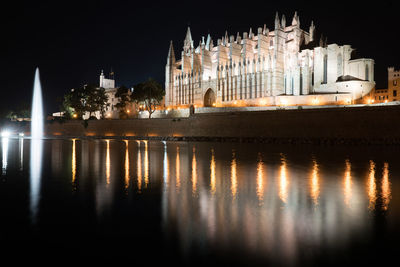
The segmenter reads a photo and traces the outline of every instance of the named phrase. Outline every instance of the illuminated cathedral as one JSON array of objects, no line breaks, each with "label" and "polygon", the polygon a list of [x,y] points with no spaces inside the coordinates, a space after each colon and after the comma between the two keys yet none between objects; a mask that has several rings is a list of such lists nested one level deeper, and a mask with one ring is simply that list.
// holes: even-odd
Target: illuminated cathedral
[{"label": "illuminated cathedral", "polygon": [[229,36],[227,32],[215,44],[210,34],[201,38],[196,48],[189,27],[187,31],[180,59],[176,59],[173,44],[171,40],[167,61],[165,86],[166,90],[165,103],[167,107],[195,106],[200,107],[222,106],[295,105],[324,104],[350,104],[368,94],[375,85],[374,78],[374,60],[366,58],[352,58],[354,49],[349,45],[327,44],[326,40],[316,38],[316,27],[312,21],[307,31],[302,29],[299,16],[295,13],[289,25],[284,15],[280,19],[277,12],[275,19],[274,30],[270,30],[265,26],[258,28],[255,32],[250,28],[249,32]]}]

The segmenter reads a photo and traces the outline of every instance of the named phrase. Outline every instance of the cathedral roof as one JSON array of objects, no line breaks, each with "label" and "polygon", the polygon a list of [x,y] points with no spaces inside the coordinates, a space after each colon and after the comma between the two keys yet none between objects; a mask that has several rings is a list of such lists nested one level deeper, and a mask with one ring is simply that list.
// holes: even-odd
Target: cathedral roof
[{"label": "cathedral roof", "polygon": [[336,82],[340,82],[355,81],[366,81],[361,79],[360,79],[350,75],[346,75],[338,77],[338,80],[337,78]]}]

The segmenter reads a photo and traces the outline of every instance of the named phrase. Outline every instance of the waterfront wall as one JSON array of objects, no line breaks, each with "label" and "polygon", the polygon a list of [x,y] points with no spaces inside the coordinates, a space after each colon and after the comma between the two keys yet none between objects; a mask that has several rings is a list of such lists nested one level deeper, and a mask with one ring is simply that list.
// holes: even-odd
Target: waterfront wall
[{"label": "waterfront wall", "polygon": [[244,140],[251,139],[269,142],[295,142],[306,143],[323,142],[346,143],[350,142],[367,143],[381,143],[396,144],[400,143],[400,125],[396,122],[400,115],[400,106],[395,105],[391,106],[377,106],[349,107],[308,109],[274,110],[243,112],[200,113],[184,118],[165,118],[143,119],[88,121],[86,128],[82,121],[54,122],[46,124],[46,135],[50,137],[62,136],[69,137],[118,137],[141,138],[173,140]]},{"label": "waterfront wall", "polygon": [[[255,141],[277,143],[344,143],[383,144],[400,144],[400,125],[397,121],[400,116],[400,105],[387,105],[383,106],[356,106],[350,107],[346,106],[333,108],[306,108],[302,109],[294,108],[276,110],[246,111],[235,111],[235,109],[226,109],[225,112],[213,113],[211,109],[206,113],[196,113],[188,117],[180,118],[164,118],[144,119],[87,121],[85,122],[76,120],[61,122],[54,121],[46,123],[45,132],[47,137],[81,137],[93,138],[97,137],[118,138],[131,138],[167,140],[220,141]],[[2,127],[14,128],[14,132],[24,132],[29,135],[29,123],[24,122],[24,124],[10,124]]]}]

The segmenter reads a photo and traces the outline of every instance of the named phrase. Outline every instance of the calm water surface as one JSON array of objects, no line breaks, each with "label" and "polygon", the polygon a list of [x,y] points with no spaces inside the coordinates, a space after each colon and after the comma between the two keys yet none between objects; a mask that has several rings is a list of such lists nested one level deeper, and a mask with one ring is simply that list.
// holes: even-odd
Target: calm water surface
[{"label": "calm water surface", "polygon": [[40,262],[56,260],[78,264],[83,262],[140,263],[150,264],[157,262],[198,265],[225,264],[287,266],[321,265],[364,265],[368,263],[382,264],[396,258],[399,253],[400,193],[400,148],[386,147],[348,147],[270,146],[258,144],[163,142],[111,140],[45,140],[36,144],[27,139],[13,139],[3,138],[1,142],[0,225],[1,254],[3,258],[17,259],[24,257]]}]

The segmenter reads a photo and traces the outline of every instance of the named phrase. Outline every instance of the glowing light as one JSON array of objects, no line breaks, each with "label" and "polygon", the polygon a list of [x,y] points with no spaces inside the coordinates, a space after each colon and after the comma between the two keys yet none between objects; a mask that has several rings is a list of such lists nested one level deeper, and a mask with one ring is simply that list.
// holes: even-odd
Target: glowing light
[{"label": "glowing light", "polygon": [[167,153],[167,146],[165,140],[164,143],[164,154],[163,171],[163,177],[165,185],[168,187],[169,181],[169,165]]},{"label": "glowing light", "polygon": [[129,186],[130,180],[129,170],[130,172],[129,155],[129,145],[128,140],[125,140],[126,149],[125,152],[125,188],[126,190]]},{"label": "glowing light", "polygon": [[280,102],[281,105],[284,106],[288,105],[288,100],[286,99],[281,99]]},{"label": "glowing light", "polygon": [[1,136],[5,138],[9,137],[11,134],[8,130],[5,130],[1,132]]},{"label": "glowing light", "polygon": [[351,98],[348,98],[344,101],[348,104],[351,104]]},{"label": "glowing light", "polygon": [[127,110],[127,113],[130,113],[130,110]]},{"label": "glowing light", "polygon": [[73,115],[73,118],[77,118],[77,114],[75,112]]},{"label": "glowing light", "polygon": [[196,158],[195,147],[193,147],[192,167],[192,191],[193,195],[195,195],[197,190],[197,163]]},{"label": "glowing light", "polygon": [[281,200],[285,203],[287,202],[288,192],[288,183],[287,173],[286,160],[285,156],[282,153],[281,156],[281,163],[279,181],[279,196]]},{"label": "glowing light", "polygon": [[24,133],[20,132],[22,133],[19,133],[19,137],[24,137]]},{"label": "glowing light", "polygon": [[312,100],[312,104],[315,105],[319,105],[320,102],[318,98],[316,97]]},{"label": "glowing light", "polygon": [[75,184],[76,176],[76,139],[72,139],[72,161],[71,165],[72,171],[72,182],[73,186]]},{"label": "glowing light", "polygon": [[6,173],[8,162],[8,152],[9,138],[5,137],[2,137],[2,175],[5,175]]},{"label": "glowing light", "polygon": [[231,192],[233,197],[235,198],[237,194],[238,183],[237,178],[237,169],[236,156],[234,150],[232,153],[231,171]]},{"label": "glowing light", "polygon": [[180,158],[179,154],[180,150],[179,151],[179,146],[177,147],[176,162],[176,190],[179,191],[181,183],[180,185]]},{"label": "glowing light", "polygon": [[109,185],[110,183],[110,149],[109,142],[111,141],[107,140],[106,141],[107,146],[106,149],[106,184]]},{"label": "glowing light", "polygon": [[382,206],[383,210],[387,210],[391,199],[391,184],[389,180],[389,165],[386,161],[384,164],[383,171],[382,183],[381,187],[382,193]]},{"label": "glowing light", "polygon": [[313,167],[310,182],[310,191],[311,197],[315,205],[318,205],[318,201],[320,193],[320,188],[319,173],[318,175],[319,169],[318,164],[314,158],[313,163]]},{"label": "glowing light", "polygon": [[257,165],[257,195],[261,205],[263,200],[264,194],[264,185],[263,168],[263,162],[261,156],[262,155],[259,155],[259,159]]},{"label": "glowing light", "polygon": [[367,191],[369,200],[369,204],[368,209],[370,210],[374,210],[377,197],[376,183],[375,178],[375,163],[371,160],[370,159],[369,173],[367,185]]},{"label": "glowing light", "polygon": [[384,103],[388,103],[388,100],[385,100]]},{"label": "glowing light", "polygon": [[149,183],[149,163],[148,146],[148,142],[146,141],[144,141],[145,145],[145,151],[144,158],[145,156],[144,163],[144,174],[145,186],[147,189],[147,187]]},{"label": "glowing light", "polygon": [[210,184],[211,192],[213,195],[216,191],[216,165],[215,160],[214,151],[215,150],[211,149],[211,153],[210,170]]},{"label": "glowing light", "polygon": [[266,104],[266,100],[260,100],[259,104],[262,106],[265,106]]},{"label": "glowing light", "polygon": [[234,101],[233,104],[236,105],[237,105],[237,101]]},{"label": "glowing light", "polygon": [[352,193],[352,185],[351,168],[351,164],[349,160],[347,158],[345,162],[346,166],[344,176],[344,181],[343,185],[344,187],[344,201],[347,206],[350,206],[350,202]]},{"label": "glowing light", "polygon": [[136,141],[138,145],[137,152],[138,150],[137,159],[137,179],[138,189],[140,192],[142,185],[142,173],[141,164],[142,166],[141,159],[140,142],[141,141]]}]

